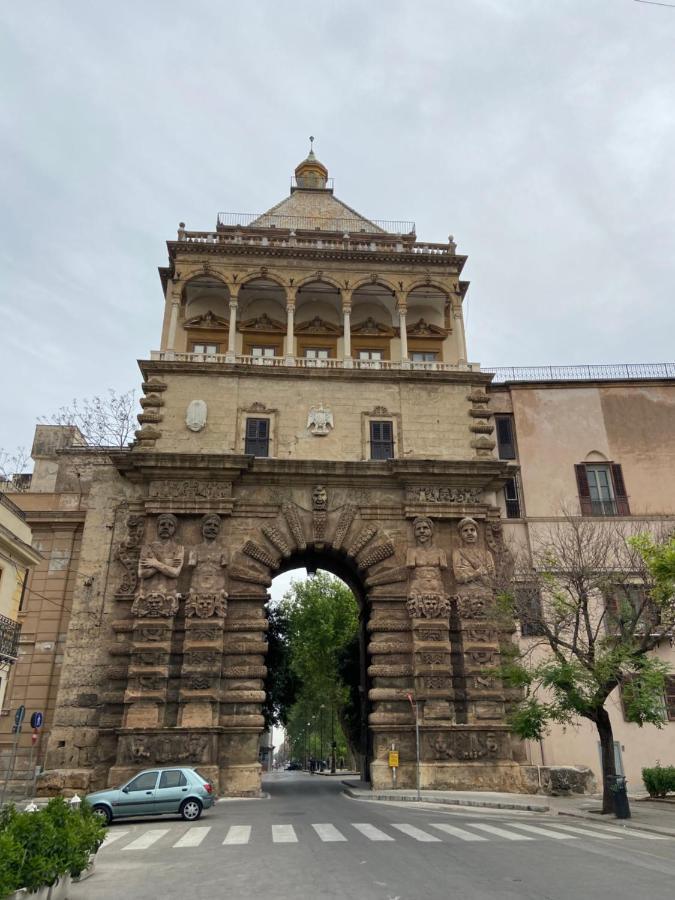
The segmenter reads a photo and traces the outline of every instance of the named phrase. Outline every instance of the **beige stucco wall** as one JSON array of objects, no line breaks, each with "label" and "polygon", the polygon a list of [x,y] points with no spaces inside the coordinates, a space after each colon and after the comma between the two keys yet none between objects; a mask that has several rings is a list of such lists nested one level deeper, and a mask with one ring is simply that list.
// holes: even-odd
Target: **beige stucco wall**
[{"label": "beige stucco wall", "polygon": [[[297,377],[303,373],[286,374],[278,368],[263,375],[230,373],[216,374],[215,368],[212,374],[162,373],[161,378],[168,386],[162,395],[161,422],[158,426],[161,436],[153,449],[197,453],[242,453],[244,448],[244,421],[247,416],[271,416],[273,436],[270,455],[279,458],[330,460],[360,460],[369,458],[367,416],[395,419],[396,455],[405,458],[444,459],[472,459],[475,453],[470,444],[471,440],[468,393],[471,387],[465,383],[419,380],[359,378],[348,372],[331,377],[310,377]],[[327,436],[315,436],[307,428],[309,410],[321,404],[332,411],[335,426]],[[186,428],[185,419],[188,404],[196,398],[205,401],[208,408],[207,426],[196,434]],[[255,403],[263,408],[252,409]]]},{"label": "beige stucco wall", "polygon": [[[560,514],[562,506],[578,513],[578,499],[574,465],[584,461],[590,453],[600,454],[608,460],[621,464],[632,515],[667,514],[675,510],[675,479],[672,475],[672,448],[675,444],[675,384],[584,384],[561,386],[547,385],[512,385],[510,391],[516,431],[523,491],[527,513],[531,517],[548,517]],[[506,407],[497,391],[495,407]]]}]

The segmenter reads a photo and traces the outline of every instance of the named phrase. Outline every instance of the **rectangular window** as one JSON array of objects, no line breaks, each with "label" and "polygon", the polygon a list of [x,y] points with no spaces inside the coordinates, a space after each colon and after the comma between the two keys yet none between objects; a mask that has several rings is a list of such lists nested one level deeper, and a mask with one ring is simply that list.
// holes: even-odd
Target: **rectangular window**
[{"label": "rectangular window", "polygon": [[187,784],[187,779],[181,770],[170,770],[161,772],[159,784],[159,788],[171,788],[182,787]]},{"label": "rectangular window", "polygon": [[582,516],[629,516],[630,512],[622,471],[621,465],[613,463],[603,464],[594,464],[575,464],[576,476]]},{"label": "rectangular window", "polygon": [[378,421],[370,420],[370,455],[371,459],[381,460],[392,459],[394,456],[393,423],[390,421]]},{"label": "rectangular window", "polygon": [[513,416],[509,414],[499,414],[495,416],[496,433],[498,446],[498,455],[500,459],[516,459],[516,455],[515,433]]},{"label": "rectangular window", "polygon": [[245,446],[245,454],[259,457],[269,457],[269,442],[270,420],[267,418],[246,418]]},{"label": "rectangular window", "polygon": [[369,350],[358,350],[358,359],[366,361],[382,361],[384,357],[383,356],[383,351],[379,350]]},{"label": "rectangular window", "polygon": [[543,614],[540,591],[535,584],[525,585],[515,588],[516,606],[520,620],[522,636],[536,636],[543,634],[542,621]]},{"label": "rectangular window", "polygon": [[410,354],[410,360],[413,362],[435,362],[438,358],[438,353],[430,351],[411,351]]},{"label": "rectangular window", "polygon": [[308,359],[328,359],[330,355],[328,348],[305,348],[304,353],[304,357]]},{"label": "rectangular window", "polygon": [[507,519],[521,518],[521,507],[519,495],[518,482],[516,476],[508,479],[504,487],[504,493]]},{"label": "rectangular window", "polygon": [[193,343],[192,348],[193,353],[213,355],[220,353],[219,344],[213,343]]},{"label": "rectangular window", "polygon": [[675,676],[671,675],[665,676],[665,692],[664,697],[666,709],[667,717],[669,721],[675,721]]},{"label": "rectangular window", "polygon": [[251,348],[250,355],[257,358],[273,358],[276,354],[276,347],[272,346],[253,346]]},{"label": "rectangular window", "polygon": [[609,633],[618,633],[622,627],[634,620],[637,614],[639,618],[635,623],[635,633],[650,633],[660,624],[661,612],[658,606],[649,599],[645,586],[637,583],[622,583],[614,586],[605,596],[606,620],[606,628]]}]

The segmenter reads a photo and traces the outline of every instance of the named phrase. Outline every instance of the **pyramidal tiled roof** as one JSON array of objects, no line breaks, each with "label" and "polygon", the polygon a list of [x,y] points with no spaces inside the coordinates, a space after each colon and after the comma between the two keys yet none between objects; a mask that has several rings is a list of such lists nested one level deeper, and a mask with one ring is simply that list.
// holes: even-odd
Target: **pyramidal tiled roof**
[{"label": "pyramidal tiled roof", "polygon": [[314,229],[319,227],[327,231],[385,233],[383,229],[332,195],[329,190],[310,190],[296,189],[291,195],[281,201],[257,218],[251,225],[261,227],[275,226],[300,229],[305,228]]}]

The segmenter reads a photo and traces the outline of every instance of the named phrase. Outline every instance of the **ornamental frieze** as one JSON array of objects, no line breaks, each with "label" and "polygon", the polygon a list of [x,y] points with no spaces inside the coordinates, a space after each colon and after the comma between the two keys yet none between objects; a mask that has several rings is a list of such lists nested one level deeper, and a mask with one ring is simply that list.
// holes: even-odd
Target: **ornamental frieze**
[{"label": "ornamental frieze", "polygon": [[231,484],[227,482],[190,480],[162,480],[149,483],[149,498],[154,499],[189,500],[229,500],[231,496]]},{"label": "ornamental frieze", "polygon": [[477,504],[481,502],[481,489],[474,488],[426,486],[415,486],[406,488],[406,503],[470,504]]}]

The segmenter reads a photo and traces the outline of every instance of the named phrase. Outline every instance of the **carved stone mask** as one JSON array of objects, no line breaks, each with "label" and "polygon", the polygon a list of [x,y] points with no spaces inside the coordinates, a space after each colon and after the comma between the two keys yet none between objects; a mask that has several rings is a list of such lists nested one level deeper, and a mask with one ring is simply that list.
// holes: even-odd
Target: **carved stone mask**
[{"label": "carved stone mask", "polygon": [[158,517],[157,524],[157,533],[159,538],[163,540],[170,540],[174,535],[177,528],[177,519],[171,514],[163,514]]},{"label": "carved stone mask", "polygon": [[322,510],[326,508],[327,504],[327,493],[325,487],[321,485],[314,486],[312,493],[312,505],[315,510]]},{"label": "carved stone mask", "polygon": [[216,515],[206,515],[202,521],[201,529],[204,540],[212,541],[216,539],[219,533],[221,525],[220,517]]}]

